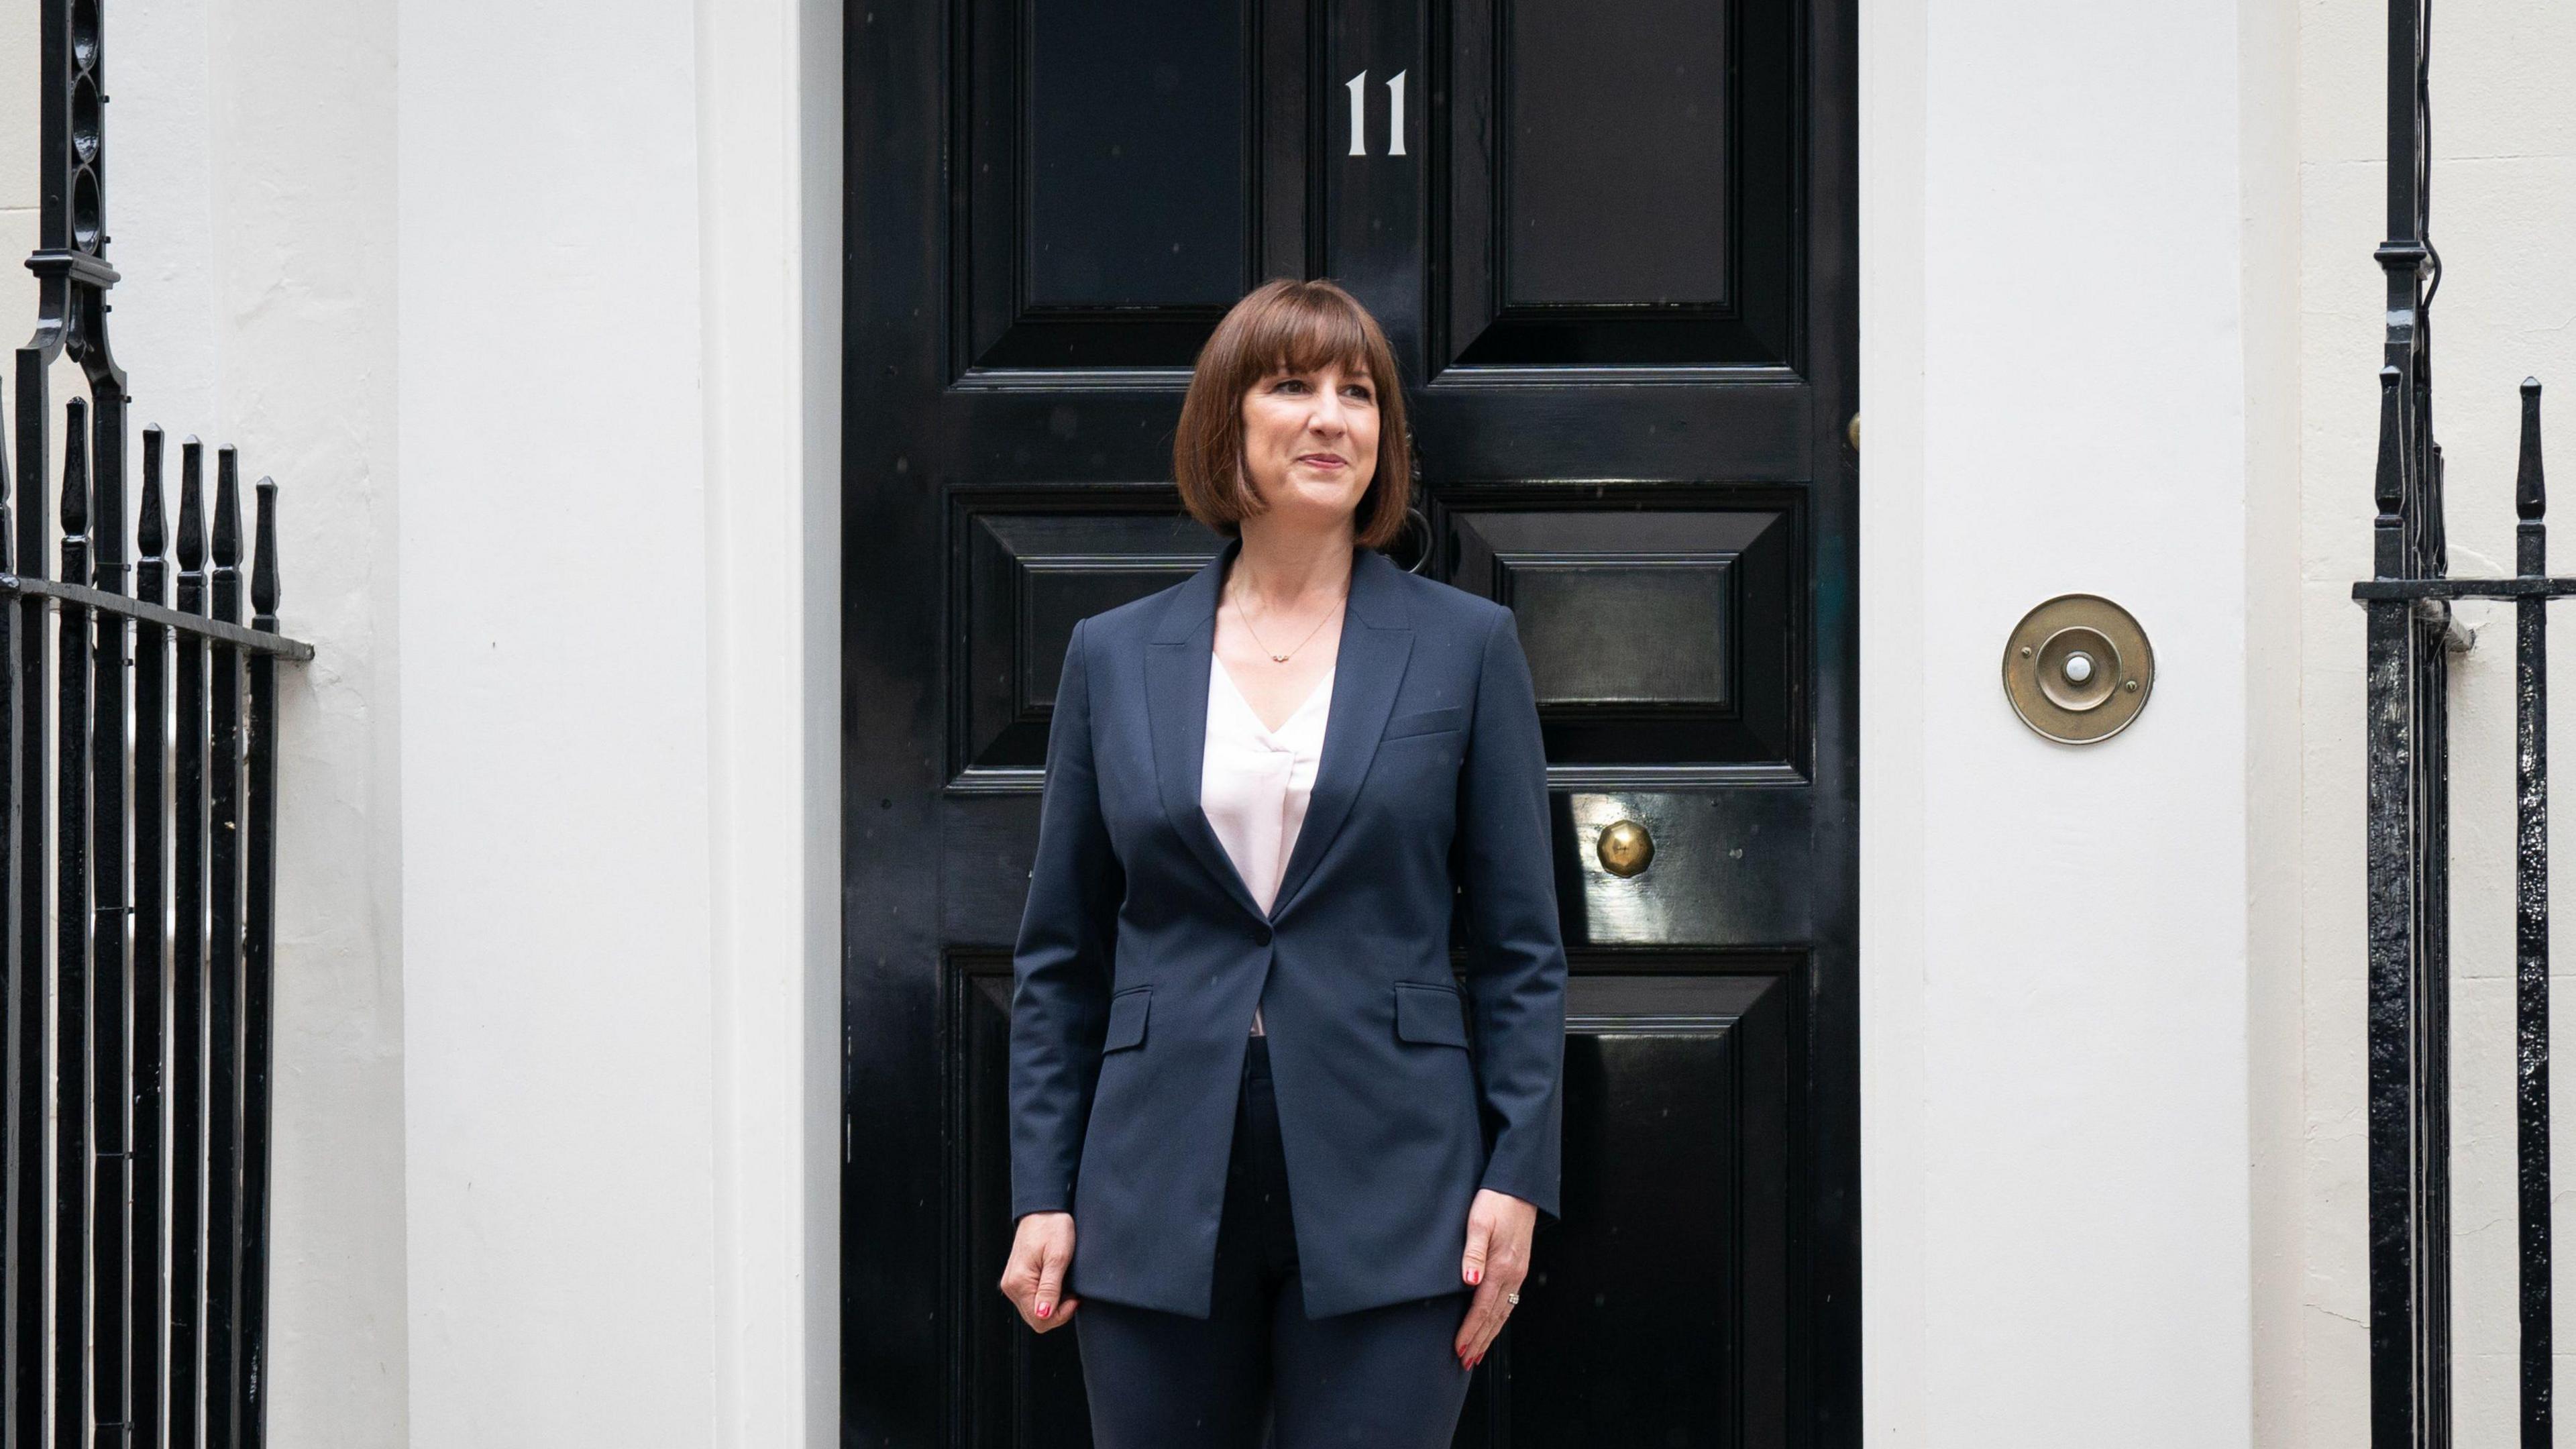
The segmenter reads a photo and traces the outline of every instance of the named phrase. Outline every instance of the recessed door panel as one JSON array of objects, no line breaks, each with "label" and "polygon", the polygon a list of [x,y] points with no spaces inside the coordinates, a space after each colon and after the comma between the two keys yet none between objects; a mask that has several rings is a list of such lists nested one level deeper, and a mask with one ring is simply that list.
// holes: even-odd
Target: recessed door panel
[{"label": "recessed door panel", "polygon": [[[1574,496],[1486,504],[1495,492],[1461,486],[1449,491],[1444,513],[1454,553],[1453,579],[1513,607],[1531,668],[1551,763],[1570,784],[1586,767],[1651,766],[1667,784],[1682,770],[1709,780],[1746,775],[1794,776],[1803,769],[1804,672],[1798,650],[1806,603],[1796,495],[1762,496],[1748,489],[1623,486]],[[1618,778],[1593,768],[1583,778]]]},{"label": "recessed door panel", "polygon": [[1446,87],[1454,97],[1443,129],[1431,255],[1446,278],[1433,344],[1443,368],[1803,369],[1805,249],[1798,225],[1803,133],[1797,57],[1802,7],[1765,0],[1452,0],[1444,8]]},{"label": "recessed door panel", "polygon": [[956,374],[1187,366],[1214,320],[1277,261],[1295,268],[1302,252],[1304,117],[1298,89],[1266,86],[1281,49],[1302,54],[1306,5],[1258,0],[1125,0],[1113,6],[1070,0],[951,0],[954,99],[944,127],[963,170],[951,177],[953,218],[964,244],[945,254],[957,314]]},{"label": "recessed door panel", "polygon": [[1028,790],[1042,784],[1047,725],[1070,634],[1076,621],[1185,579],[1207,560],[1211,534],[1168,508],[1168,499],[1138,490],[1121,490],[1133,500],[1124,509],[1113,506],[1118,494],[1081,496],[1067,488],[1057,500],[1023,491],[986,495],[959,491],[952,528],[959,541],[957,626],[950,635],[952,677],[962,686],[954,705],[957,756],[952,766],[958,786]]},{"label": "recessed door panel", "polygon": [[1027,166],[1023,251],[1028,305],[1038,309],[1198,306],[1224,308],[1240,295],[1249,260],[1251,100],[1241,84],[1251,16],[1246,5],[1186,0],[1129,0],[1117,5],[1038,0],[1025,8],[1027,104],[1022,124]]},{"label": "recessed door panel", "polygon": [[[1503,203],[1498,209],[1507,235],[1499,294],[1507,307],[1600,306],[1724,308],[1732,299],[1730,75],[1725,7],[1694,0],[1508,0],[1501,12]],[[1648,196],[1659,198],[1657,227],[1605,227],[1601,222]]]}]

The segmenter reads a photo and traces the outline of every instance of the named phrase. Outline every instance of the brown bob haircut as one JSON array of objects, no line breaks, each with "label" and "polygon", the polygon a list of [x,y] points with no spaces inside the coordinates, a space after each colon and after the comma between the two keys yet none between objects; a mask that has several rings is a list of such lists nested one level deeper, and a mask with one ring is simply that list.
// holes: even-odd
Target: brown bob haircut
[{"label": "brown bob haircut", "polygon": [[1174,473],[1183,502],[1194,518],[1225,536],[1238,535],[1240,520],[1267,508],[1243,468],[1242,398],[1261,380],[1279,371],[1305,372],[1336,363],[1373,381],[1379,418],[1377,458],[1372,481],[1355,509],[1355,542],[1380,550],[1403,530],[1410,505],[1411,457],[1403,396],[1394,355],[1377,322],[1358,300],[1330,280],[1281,279],[1266,282],[1235,303],[1199,352],[1182,409],[1174,444]]}]

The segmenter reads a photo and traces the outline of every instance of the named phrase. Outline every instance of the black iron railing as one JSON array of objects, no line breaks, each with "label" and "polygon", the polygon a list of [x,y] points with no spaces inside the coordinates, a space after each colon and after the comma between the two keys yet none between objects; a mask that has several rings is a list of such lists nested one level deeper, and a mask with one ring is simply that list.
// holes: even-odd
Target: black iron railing
[{"label": "black iron railing", "polygon": [[2430,305],[2442,272],[2429,236],[2429,0],[2391,0],[2388,55],[2388,237],[2376,254],[2386,274],[2388,330],[2381,382],[2374,577],[2353,590],[2367,611],[2368,1181],[2372,1444],[2378,1449],[2444,1449],[2451,1441],[2448,1010],[2447,659],[2470,642],[2450,617],[2455,599],[2513,600],[2516,607],[2517,790],[2516,975],[2520,1443],[2545,1449],[2552,1435],[2545,603],[2576,593],[2576,579],[2547,576],[2539,383],[2523,383],[2515,577],[2449,579],[2443,529],[2443,458],[2431,425]]},{"label": "black iron railing", "polygon": [[[42,0],[40,244],[27,263],[41,281],[38,327],[14,358],[14,449],[0,429],[0,747],[0,1017],[7,1062],[4,1182],[0,1182],[0,1449],[227,1449],[264,1443],[270,1022],[278,660],[309,660],[312,648],[279,635],[274,485],[256,484],[256,553],[246,556],[236,455],[220,448],[209,502],[203,447],[183,442],[177,478],[177,606],[170,605],[169,506],[162,433],[144,428],[139,500],[128,515],[128,392],[108,346],[103,63],[101,0]],[[87,392],[63,401],[58,515],[53,508],[50,371],[67,358]]]}]

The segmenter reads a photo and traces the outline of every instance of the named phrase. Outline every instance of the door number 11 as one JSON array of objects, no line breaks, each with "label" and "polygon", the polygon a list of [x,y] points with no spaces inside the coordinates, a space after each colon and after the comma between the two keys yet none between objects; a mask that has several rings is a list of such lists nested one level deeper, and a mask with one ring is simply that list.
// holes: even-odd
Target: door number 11
[{"label": "door number 11", "polygon": [[[1349,156],[1365,156],[1365,100],[1367,71],[1363,70],[1348,81],[1351,140]],[[1389,92],[1391,113],[1389,156],[1404,156],[1405,88],[1406,72],[1400,71],[1385,82]]]}]

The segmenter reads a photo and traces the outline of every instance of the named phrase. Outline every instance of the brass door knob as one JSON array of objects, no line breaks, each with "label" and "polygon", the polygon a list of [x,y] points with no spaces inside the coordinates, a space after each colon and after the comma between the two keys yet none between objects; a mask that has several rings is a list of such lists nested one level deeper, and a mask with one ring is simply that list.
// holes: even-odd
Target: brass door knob
[{"label": "brass door knob", "polygon": [[1654,848],[1650,833],[1636,820],[1623,818],[1603,827],[1596,841],[1596,855],[1603,867],[1612,874],[1623,877],[1635,876],[1646,869],[1652,860]]}]

